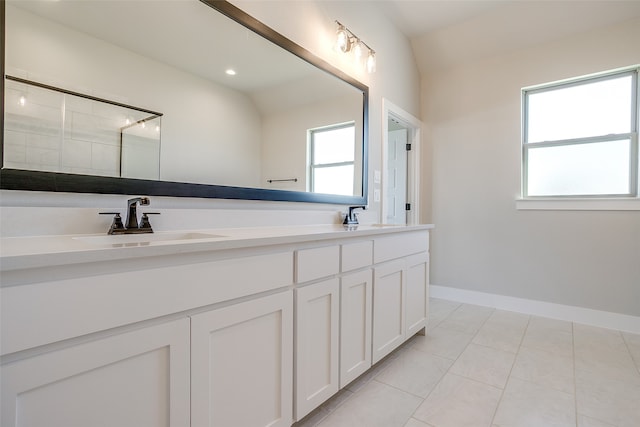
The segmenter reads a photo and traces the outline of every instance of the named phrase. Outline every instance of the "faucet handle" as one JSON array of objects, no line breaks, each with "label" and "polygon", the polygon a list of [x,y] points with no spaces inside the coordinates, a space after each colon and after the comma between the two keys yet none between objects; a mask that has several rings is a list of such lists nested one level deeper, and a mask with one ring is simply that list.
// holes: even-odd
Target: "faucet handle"
[{"label": "faucet handle", "polygon": [[140,229],[147,229],[152,230],[152,228],[149,220],[148,215],[159,215],[162,213],[158,212],[146,212],[142,214]]},{"label": "faucet handle", "polygon": [[113,221],[111,226],[108,232],[108,234],[113,234],[115,233],[124,231],[125,229],[122,219],[119,212],[99,212],[100,215],[114,215]]}]

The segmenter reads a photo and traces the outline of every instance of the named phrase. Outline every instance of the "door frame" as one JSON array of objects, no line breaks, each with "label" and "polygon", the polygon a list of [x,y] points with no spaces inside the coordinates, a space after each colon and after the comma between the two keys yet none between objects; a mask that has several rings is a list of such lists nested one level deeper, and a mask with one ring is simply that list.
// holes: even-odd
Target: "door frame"
[{"label": "door frame", "polygon": [[392,118],[407,128],[408,138],[409,143],[412,144],[411,154],[407,156],[407,200],[411,205],[411,210],[407,212],[407,225],[418,224],[420,219],[420,166],[421,132],[422,122],[414,116],[385,98],[382,98],[382,170],[381,203],[382,207],[381,214],[381,222],[387,217],[386,194],[388,190],[388,173],[387,169],[388,165],[387,155],[389,143],[389,138],[388,119]]}]

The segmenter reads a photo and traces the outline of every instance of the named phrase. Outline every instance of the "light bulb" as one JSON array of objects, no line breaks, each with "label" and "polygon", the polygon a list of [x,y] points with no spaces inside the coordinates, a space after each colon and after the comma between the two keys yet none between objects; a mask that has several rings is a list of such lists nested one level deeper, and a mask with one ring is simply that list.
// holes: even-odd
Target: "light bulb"
[{"label": "light bulb", "polygon": [[131,122],[129,118],[126,118],[125,122],[125,126],[126,124],[127,126],[131,124]]},{"label": "light bulb", "polygon": [[361,40],[357,40],[353,50],[356,61],[360,61],[360,60],[362,56],[362,43],[359,41]]},{"label": "light bulb", "polygon": [[160,126],[156,125],[156,129],[155,127],[156,132],[159,132],[160,130]]},{"label": "light bulb", "polygon": [[366,62],[367,70],[370,73],[374,73],[376,70],[376,64],[375,53],[374,51],[370,51]]},{"label": "light bulb", "polygon": [[336,36],[336,47],[339,51],[344,52],[348,52],[351,47],[351,43],[350,38],[344,26],[340,25],[337,31]]},{"label": "light bulb", "polygon": [[26,99],[24,95],[21,95],[19,99],[19,105],[21,106],[25,106],[26,102]]},{"label": "light bulb", "polygon": [[143,121],[141,124],[141,126],[143,129],[146,128],[146,123]]}]

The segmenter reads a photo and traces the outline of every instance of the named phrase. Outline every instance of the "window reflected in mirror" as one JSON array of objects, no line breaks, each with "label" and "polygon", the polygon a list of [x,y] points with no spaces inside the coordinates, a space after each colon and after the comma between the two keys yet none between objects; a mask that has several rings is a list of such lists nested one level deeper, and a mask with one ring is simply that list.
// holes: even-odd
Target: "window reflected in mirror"
[{"label": "window reflected in mirror", "polygon": [[354,194],[354,180],[356,137],[355,122],[309,130],[309,181],[310,187],[309,191],[317,193],[348,195]]}]

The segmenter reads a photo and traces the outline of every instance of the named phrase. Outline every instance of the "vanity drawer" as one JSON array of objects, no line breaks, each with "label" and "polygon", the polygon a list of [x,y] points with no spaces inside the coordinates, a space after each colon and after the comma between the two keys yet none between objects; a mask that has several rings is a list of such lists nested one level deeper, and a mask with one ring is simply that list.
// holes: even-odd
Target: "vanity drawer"
[{"label": "vanity drawer", "polygon": [[373,241],[367,241],[358,242],[341,245],[341,271],[345,272],[372,265],[373,261]]},{"label": "vanity drawer", "polygon": [[399,258],[416,253],[424,252],[429,250],[429,231],[417,231],[398,234],[392,236],[375,238],[374,243],[374,263],[378,263],[393,259]]},{"label": "vanity drawer", "polygon": [[4,287],[0,289],[0,297],[2,302],[1,319],[1,352],[5,354],[108,329],[198,308],[289,286],[293,283],[293,251],[282,252],[214,261],[167,266],[162,265],[142,270],[107,273],[86,277],[82,277]]},{"label": "vanity drawer", "polygon": [[301,283],[337,274],[339,273],[340,253],[340,248],[338,245],[315,248],[304,249],[296,251],[296,283]]}]

